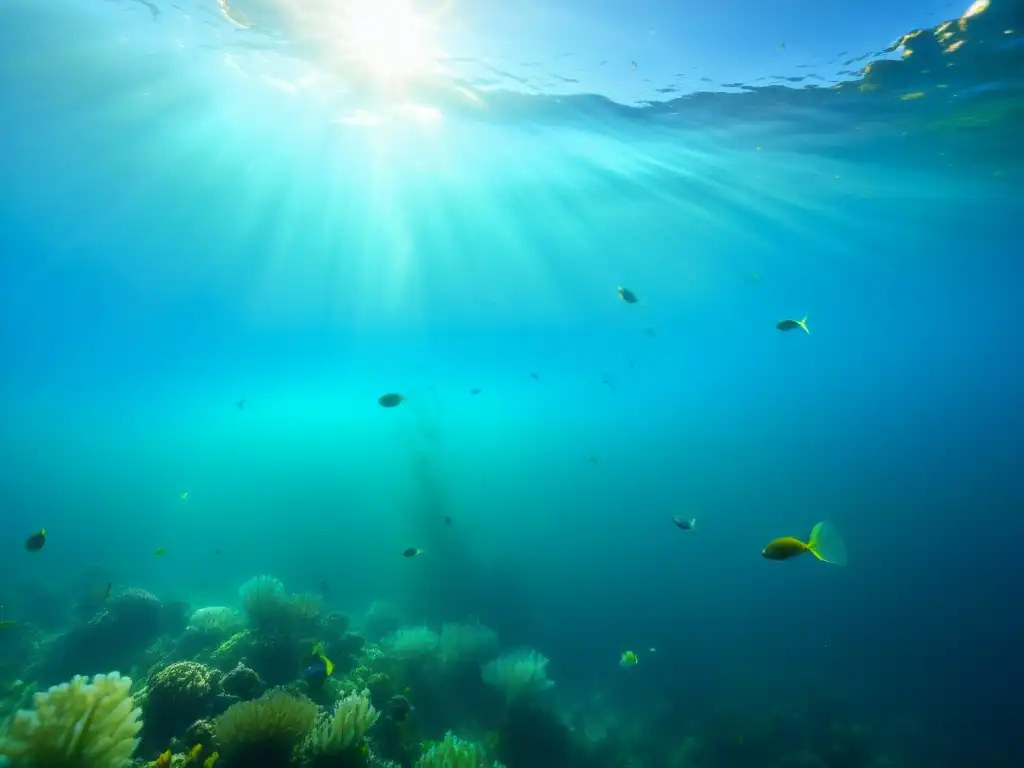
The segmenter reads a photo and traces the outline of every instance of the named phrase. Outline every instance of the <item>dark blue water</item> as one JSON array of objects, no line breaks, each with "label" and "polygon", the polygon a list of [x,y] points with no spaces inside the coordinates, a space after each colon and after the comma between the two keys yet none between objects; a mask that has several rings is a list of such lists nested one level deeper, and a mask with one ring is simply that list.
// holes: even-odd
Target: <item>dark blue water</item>
[{"label": "dark blue water", "polygon": [[[466,44],[441,55],[398,23],[358,46],[330,8],[270,3],[75,2],[60,6],[14,1],[0,9],[0,148],[0,605],[16,627],[0,634],[0,691],[22,679],[45,687],[111,666],[47,672],[51,652],[98,590],[148,589],[167,604],[236,606],[243,582],[264,572],[352,617],[355,631],[373,601],[391,604],[405,625],[477,620],[497,631],[502,651],[531,646],[549,657],[553,687],[535,706],[581,752],[546,752],[507,724],[448,702],[444,717],[427,715],[433,695],[413,689],[415,741],[500,732],[498,756],[512,768],[585,765],[706,766],[1019,766],[1018,694],[1021,684],[1022,429],[1020,329],[1024,9],[1015,1],[921,18],[905,37],[829,57],[820,46],[798,65],[811,20],[784,41],[784,27],[734,72],[757,72],[741,83],[672,64],[671,45],[566,58],[544,46],[562,19],[538,26],[536,46],[516,57],[496,9],[448,8],[444,27]],[[850,558],[845,569],[802,557],[771,563],[760,552],[776,536],[806,537],[819,519],[833,522]],[[163,658],[151,648],[116,663],[139,676]],[[615,17],[602,5],[591,18],[614,40]],[[427,662],[418,684],[454,690]],[[776,330],[779,319],[806,317],[809,332]],[[23,539],[45,527],[45,549],[27,554]],[[0,715],[26,705],[15,685]],[[406,397],[397,409],[377,405],[387,391]],[[675,514],[698,519],[692,532],[671,525]],[[508,35],[533,28],[510,15]],[[627,671],[618,662],[627,649],[640,659]]]}]

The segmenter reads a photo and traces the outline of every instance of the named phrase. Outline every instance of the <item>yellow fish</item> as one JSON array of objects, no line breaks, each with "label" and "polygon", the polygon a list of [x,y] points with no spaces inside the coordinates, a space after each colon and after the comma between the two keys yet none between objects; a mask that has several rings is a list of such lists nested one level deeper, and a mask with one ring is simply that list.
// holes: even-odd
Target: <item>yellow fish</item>
[{"label": "yellow fish", "polygon": [[813,527],[808,542],[803,542],[794,537],[781,537],[770,542],[761,553],[764,558],[775,560],[785,560],[808,551],[821,561],[841,566],[847,564],[847,554],[844,543],[838,533],[827,522],[819,522]]},{"label": "yellow fish", "polygon": [[620,665],[623,669],[634,667],[638,662],[638,656],[633,652],[628,650],[621,654]]},{"label": "yellow fish", "polygon": [[806,314],[802,320],[786,319],[781,320],[776,324],[776,328],[782,331],[788,331],[800,328],[810,335],[810,332],[807,325],[807,317]]},{"label": "yellow fish", "polygon": [[325,671],[327,676],[331,676],[335,668],[334,663],[325,655],[322,643],[315,643],[311,652],[322,660],[325,666]]},{"label": "yellow fish", "polygon": [[158,557],[161,557],[165,555],[165,548],[161,547],[160,547],[155,550],[154,555]]}]

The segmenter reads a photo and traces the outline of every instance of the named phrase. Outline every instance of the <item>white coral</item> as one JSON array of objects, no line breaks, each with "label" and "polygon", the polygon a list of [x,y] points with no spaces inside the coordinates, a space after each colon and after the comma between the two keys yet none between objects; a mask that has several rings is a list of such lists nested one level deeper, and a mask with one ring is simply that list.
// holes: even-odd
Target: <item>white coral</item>
[{"label": "white coral", "polygon": [[34,695],[35,710],[18,710],[0,744],[0,754],[8,759],[14,768],[122,768],[131,758],[139,742],[138,734],[142,726],[139,709],[134,708],[130,695],[131,679],[113,671],[110,675],[97,674],[90,683],[87,677],[76,676],[70,681]]},{"label": "white coral", "polygon": [[383,640],[382,644],[388,655],[397,658],[410,658],[430,654],[437,649],[439,642],[439,635],[425,626],[417,627],[403,627]]},{"label": "white coral", "polygon": [[241,628],[244,623],[243,618],[231,608],[220,606],[212,606],[197,609],[190,618],[188,628],[204,634],[228,634]]},{"label": "white coral", "polygon": [[505,768],[499,762],[486,762],[484,751],[479,744],[462,740],[449,731],[445,736],[443,740],[432,745],[415,763],[414,768],[484,768],[488,765],[492,768]]},{"label": "white coral", "polygon": [[323,719],[317,727],[307,738],[307,749],[316,754],[336,754],[361,743],[366,733],[377,721],[379,714],[370,701],[370,692],[364,689],[361,694],[353,693],[338,701],[333,710],[332,714]]},{"label": "white coral", "polygon": [[448,665],[465,664],[477,664],[481,661],[494,655],[497,649],[498,637],[496,632],[482,624],[445,623],[440,634],[440,652],[442,660]]},{"label": "white coral", "polygon": [[546,670],[549,660],[544,655],[533,649],[525,649],[506,654],[482,666],[481,672],[484,682],[505,691],[506,699],[510,702],[533,696],[552,687],[555,683],[548,679]]}]

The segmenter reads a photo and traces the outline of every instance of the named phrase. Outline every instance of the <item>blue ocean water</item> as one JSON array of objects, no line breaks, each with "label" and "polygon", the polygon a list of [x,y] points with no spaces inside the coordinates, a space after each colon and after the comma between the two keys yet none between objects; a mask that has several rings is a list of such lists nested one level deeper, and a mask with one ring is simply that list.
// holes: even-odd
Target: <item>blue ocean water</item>
[{"label": "blue ocean water", "polygon": [[[1004,766],[1024,764],[1017,731],[1022,662],[1022,403],[1020,329],[1024,8],[1019,2],[867,4],[841,8],[794,0],[772,8],[738,0],[695,10],[668,3],[301,3],[276,0],[70,0],[61,4],[7,0],[0,11],[0,148],[0,401],[1,617],[21,627],[0,636],[0,684],[27,676],[87,591],[133,587],[194,608],[236,604],[239,586],[264,572],[358,619],[374,602],[392,604],[406,625],[478,620],[497,631],[503,649],[532,646],[550,658],[551,690],[541,709],[580,737],[645,766]],[[830,520],[845,538],[850,565],[836,568],[806,557],[778,564],[760,556],[776,536],[806,537],[818,520]],[[508,768],[611,764],[522,752],[503,737]],[[856,732],[857,755],[829,751],[836,730]],[[24,538],[45,527],[44,550],[26,554]],[[809,333],[778,331],[778,320],[806,318]],[[698,519],[692,532],[671,525],[674,514]],[[490,730],[497,724],[449,722],[444,728]],[[405,396],[397,409],[377,404],[388,391]],[[635,668],[619,667],[624,650],[638,653]]]}]

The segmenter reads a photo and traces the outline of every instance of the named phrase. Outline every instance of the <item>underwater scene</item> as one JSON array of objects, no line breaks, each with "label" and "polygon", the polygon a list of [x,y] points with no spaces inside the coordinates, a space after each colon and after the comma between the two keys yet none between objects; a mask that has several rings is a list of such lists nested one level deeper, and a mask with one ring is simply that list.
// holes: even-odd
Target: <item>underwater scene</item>
[{"label": "underwater scene", "polygon": [[1024,684],[1024,407],[1021,291],[1024,284],[1024,3],[1018,0],[717,1],[635,0],[2,0],[0,29],[0,768],[1000,768],[1024,765],[1020,694]]}]

